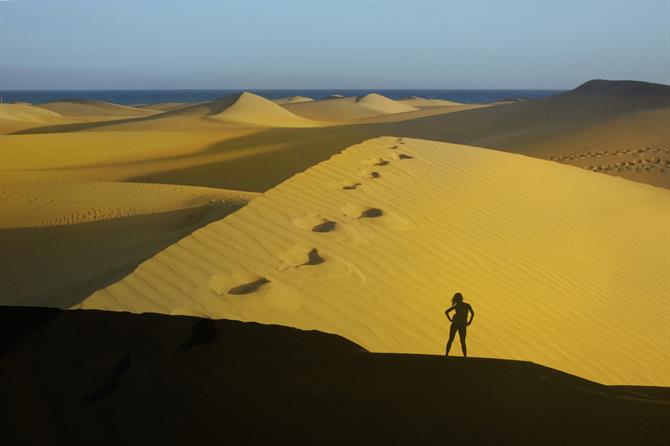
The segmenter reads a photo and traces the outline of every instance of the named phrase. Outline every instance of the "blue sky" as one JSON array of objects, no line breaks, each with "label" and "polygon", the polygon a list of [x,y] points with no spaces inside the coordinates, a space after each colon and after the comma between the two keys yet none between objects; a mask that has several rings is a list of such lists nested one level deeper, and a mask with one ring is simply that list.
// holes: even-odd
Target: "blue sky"
[{"label": "blue sky", "polygon": [[44,1],[16,0],[0,2],[0,89],[203,88],[571,88],[591,78],[646,80],[670,84],[670,1],[410,1],[186,1]]}]

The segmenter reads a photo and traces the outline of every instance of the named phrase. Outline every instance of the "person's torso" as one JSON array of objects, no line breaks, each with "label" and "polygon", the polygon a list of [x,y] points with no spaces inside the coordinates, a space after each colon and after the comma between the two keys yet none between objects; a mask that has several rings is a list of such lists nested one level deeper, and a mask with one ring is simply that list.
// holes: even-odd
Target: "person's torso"
[{"label": "person's torso", "polygon": [[455,314],[453,318],[453,322],[456,323],[466,323],[469,310],[469,305],[465,303],[460,303],[455,306]]}]

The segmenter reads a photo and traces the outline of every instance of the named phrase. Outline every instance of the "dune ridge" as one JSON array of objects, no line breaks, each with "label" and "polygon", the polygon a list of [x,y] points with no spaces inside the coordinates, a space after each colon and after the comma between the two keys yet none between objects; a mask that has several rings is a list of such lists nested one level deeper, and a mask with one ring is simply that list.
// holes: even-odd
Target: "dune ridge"
[{"label": "dune ridge", "polygon": [[191,315],[284,325],[339,334],[373,351],[441,354],[449,327],[443,313],[453,292],[462,291],[478,313],[468,338],[471,354],[528,360],[608,384],[669,385],[670,370],[666,348],[656,340],[668,338],[667,309],[669,258],[662,242],[670,215],[670,191],[554,163],[486,149],[416,139],[381,137],[352,147],[273,188],[237,212],[194,233],[145,262],[124,279],[91,295],[75,308]]}]

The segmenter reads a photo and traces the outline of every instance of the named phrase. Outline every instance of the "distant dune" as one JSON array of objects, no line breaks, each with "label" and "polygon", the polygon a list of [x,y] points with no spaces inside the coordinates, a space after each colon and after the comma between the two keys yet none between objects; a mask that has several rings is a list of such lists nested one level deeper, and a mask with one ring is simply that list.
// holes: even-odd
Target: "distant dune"
[{"label": "distant dune", "polygon": [[292,96],[271,100],[274,102],[280,105],[284,105],[288,104],[295,103],[309,102],[315,100],[313,99],[308,97],[300,96],[299,96],[295,95],[297,96]]},{"label": "distant dune", "polygon": [[163,103],[155,103],[147,104],[136,106],[138,108],[154,110],[159,111],[166,111],[189,106],[192,106],[193,104],[177,102],[167,102]]},{"label": "distant dune", "polygon": [[463,104],[456,102],[446,100],[442,99],[436,99],[424,98],[416,96],[411,96],[406,98],[399,100],[397,102],[414,107],[418,108],[437,107],[454,106],[463,105]]},{"label": "distant dune", "polygon": [[478,312],[468,340],[474,355],[528,360],[601,382],[619,384],[669,385],[670,372],[665,345],[657,341],[667,332],[666,312],[670,263],[663,240],[670,217],[670,192],[556,163],[473,147],[387,136],[356,145],[273,188],[241,210],[190,235],[139,266],[133,274],[85,299],[79,308],[194,315],[271,323],[337,333],[373,351],[441,354],[449,327],[443,313],[453,292],[462,291]]},{"label": "distant dune", "polygon": [[415,107],[395,101],[375,93],[371,93],[361,97],[339,97],[307,102],[287,104],[285,108],[298,115],[310,119],[320,121],[338,121],[358,119],[372,116],[407,112],[418,110]]},{"label": "distant dune", "polygon": [[670,189],[670,140],[666,129],[670,117],[670,100],[660,87],[659,94],[639,93],[635,82],[598,81],[624,86],[615,95],[585,86],[553,97],[508,104],[429,107],[409,112],[378,114],[380,110],[370,111],[354,98],[323,100],[287,105],[286,109],[295,111],[300,108],[315,119],[345,119],[338,121],[295,121],[296,117],[281,113],[278,120],[264,114],[268,109],[276,111],[281,106],[260,98],[260,114],[254,113],[255,107],[247,107],[243,117],[250,122],[209,119],[208,115],[230,104],[229,99],[190,106],[157,115],[106,119],[82,117],[82,122],[59,124],[14,124],[6,132],[15,131],[21,135],[2,136],[5,172],[0,181],[74,181],[84,178],[88,181],[144,180],[150,177],[154,182],[263,191],[346,148],[367,139],[383,135],[405,136],[479,146],[524,154]]},{"label": "distant dune", "polygon": [[202,117],[214,120],[267,126],[288,127],[308,127],[318,125],[292,113],[281,106],[267,99],[249,92],[238,93],[213,101],[169,111],[157,116],[157,118],[177,116],[185,116]]},{"label": "distant dune", "polygon": [[76,444],[165,444],[436,445],[440,444],[542,446],[575,445],[664,446],[670,443],[667,416],[670,393],[664,388],[606,386],[532,363],[479,358],[445,360],[439,356],[368,353],[357,345],[338,336],[277,326],[151,314],[138,315],[95,311],[60,311],[51,309],[0,307],[0,325],[5,335],[0,338],[0,395],[0,425],[4,444]]},{"label": "distant dune", "polygon": [[108,102],[94,100],[72,99],[64,99],[37,105],[37,107],[54,112],[58,113],[64,116],[136,116],[151,115],[153,111],[140,108],[116,104]]},{"label": "distant dune", "polygon": [[62,121],[63,117],[57,113],[27,104],[6,104],[0,104],[0,133],[7,133],[33,127]]},{"label": "distant dune", "polygon": [[6,120],[23,121],[37,123],[42,123],[56,121],[63,117],[59,113],[37,107],[27,104],[0,104],[0,120]]},{"label": "distant dune", "polygon": [[137,264],[196,229],[244,206],[255,194],[217,189],[154,184],[76,182],[72,183],[36,183],[0,184],[0,243],[3,253],[0,263],[0,280],[3,289],[0,304],[42,305],[61,305],[66,302],[75,303],[105,283],[115,281],[133,269]]}]

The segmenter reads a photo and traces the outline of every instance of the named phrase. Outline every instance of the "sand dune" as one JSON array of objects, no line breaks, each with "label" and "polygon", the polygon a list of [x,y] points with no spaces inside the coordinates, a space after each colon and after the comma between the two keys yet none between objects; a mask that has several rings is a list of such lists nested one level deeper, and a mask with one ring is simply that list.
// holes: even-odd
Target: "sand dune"
[{"label": "sand dune", "polygon": [[111,283],[131,271],[137,264],[196,229],[210,222],[221,218],[245,205],[255,194],[217,189],[153,184],[109,183],[32,183],[0,185],[0,244],[3,248],[3,255],[0,261],[1,304],[45,305],[62,305],[66,300],[73,304],[100,287],[100,283]]},{"label": "sand dune", "polygon": [[361,97],[339,97],[307,102],[295,103],[285,105],[286,109],[300,116],[310,119],[322,121],[335,121],[352,120],[379,115],[401,113],[415,111],[418,109],[410,105],[403,104],[375,93],[371,93]]},{"label": "sand dune", "polygon": [[468,341],[474,355],[529,360],[604,383],[668,385],[670,374],[665,345],[657,341],[669,335],[665,314],[670,262],[663,240],[670,214],[670,191],[660,189],[542,160],[483,149],[436,142],[387,137],[366,141],[282,183],[239,211],[196,232],[139,266],[133,274],[83,300],[80,308],[196,315],[278,324],[337,333],[375,352],[442,353],[448,324],[442,313],[454,291],[462,291],[478,313]]},{"label": "sand dune", "polygon": [[[314,128],[269,128],[258,125],[205,119],[208,112],[200,110],[195,116],[162,114],[161,119],[143,117],[40,127],[22,131],[18,135],[0,136],[4,154],[1,182],[32,181],[106,181],[131,180],[263,191],[354,144],[379,135],[408,136],[491,148],[543,158],[670,189],[670,141],[666,127],[670,117],[670,102],[662,94],[648,95],[640,101],[635,89],[621,91],[612,98],[606,93],[590,93],[581,89],[551,98],[486,107],[470,105],[428,108],[410,112],[369,116]],[[286,107],[309,106],[332,101],[315,101]],[[643,149],[642,158],[636,153]]]},{"label": "sand dune", "polygon": [[27,104],[0,104],[0,133],[12,132],[20,129],[33,127],[39,125],[61,121],[63,117],[57,113]]},{"label": "sand dune", "polygon": [[314,101],[314,99],[307,97],[296,95],[293,96],[285,97],[277,99],[272,100],[272,102],[274,102],[280,105],[284,105],[294,103],[298,103]]},{"label": "sand dune", "polygon": [[452,106],[458,106],[463,104],[456,102],[446,100],[442,99],[434,99],[426,98],[415,96],[412,96],[396,101],[397,102],[417,108],[439,107]]},{"label": "sand dune", "polygon": [[131,116],[143,116],[155,113],[155,111],[140,108],[121,105],[103,101],[76,99],[64,99],[37,105],[40,108],[58,113],[64,116],[107,116],[111,117],[118,116],[124,117]]},{"label": "sand dune", "polygon": [[310,127],[318,124],[297,116],[276,103],[257,95],[248,92],[244,92],[224,97],[217,100],[165,112],[156,117],[159,118],[177,116],[187,116],[198,117],[221,121],[265,126],[290,127]]},{"label": "sand dune", "polygon": [[93,311],[58,311],[53,309],[0,307],[0,325],[6,334],[0,340],[0,390],[4,404],[0,405],[0,425],[4,444],[25,444],[27,439],[36,444],[304,444],[435,445],[449,443],[469,445],[667,445],[670,441],[667,425],[668,388],[605,386],[532,363],[474,358],[464,361],[424,355],[373,354],[338,336],[275,326],[149,314],[141,315]]}]

